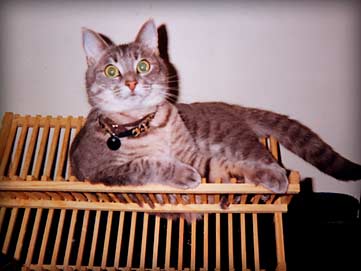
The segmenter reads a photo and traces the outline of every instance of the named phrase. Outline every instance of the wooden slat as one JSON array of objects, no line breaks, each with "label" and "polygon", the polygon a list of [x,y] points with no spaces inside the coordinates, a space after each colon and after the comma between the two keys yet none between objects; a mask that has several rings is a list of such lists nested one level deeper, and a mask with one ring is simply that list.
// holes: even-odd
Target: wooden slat
[{"label": "wooden slat", "polygon": [[272,154],[276,160],[280,161],[279,148],[279,146],[277,140],[273,137],[272,136],[269,138],[270,144],[270,150]]},{"label": "wooden slat", "polygon": [[216,269],[219,270],[221,269],[221,241],[220,236],[221,232],[220,223],[220,215],[218,212],[216,215],[216,249]]},{"label": "wooden slat", "polygon": [[[3,157],[5,149],[7,144],[6,144],[8,140],[10,131],[11,129],[12,123],[14,116],[14,114],[9,112],[6,112],[3,117],[2,120],[1,128],[0,133],[0,157]],[[3,175],[0,170],[0,176],[2,176]]]},{"label": "wooden slat", "polygon": [[34,175],[35,179],[39,179],[40,175],[40,171],[43,163],[45,152],[50,130],[50,116],[49,116],[45,118],[45,121],[43,127],[41,139],[40,144],[38,151],[36,165],[35,163]]},{"label": "wooden slat", "polygon": [[56,238],[54,244],[54,248],[52,256],[51,263],[52,265],[56,265],[56,264],[58,257],[59,250],[61,238],[62,238],[62,234],[64,222],[66,210],[65,209],[61,209],[60,214],[57,230]]},{"label": "wooden slat", "polygon": [[148,213],[144,213],[143,223],[142,240],[141,246],[140,261],[140,268],[142,271],[145,267],[145,261],[147,244],[148,228],[149,215]]},{"label": "wooden slat", "polygon": [[287,204],[282,204],[278,205],[274,204],[247,204],[243,205],[239,204],[229,206],[229,208],[225,210],[220,208],[219,204],[209,204],[205,205],[201,204],[195,204],[179,205],[169,204],[165,205],[157,204],[152,209],[150,206],[146,205],[142,207],[135,203],[127,203],[125,204],[109,202],[96,202],[76,201],[72,198],[65,200],[38,200],[16,199],[0,199],[0,206],[5,207],[20,207],[43,208],[59,208],[59,206],[65,209],[95,210],[112,211],[136,211],[154,213],[185,213],[183,212],[192,213],[214,213],[218,214],[223,213],[262,213],[283,212],[287,212]]},{"label": "wooden slat", "polygon": [[178,249],[178,270],[182,270],[183,266],[183,252],[184,234],[184,217],[180,217],[179,220],[179,232]]},{"label": "wooden slat", "polygon": [[245,218],[245,214],[240,214],[240,224],[241,242],[241,255],[242,271],[246,271],[247,269],[247,257],[246,238],[246,231]]},{"label": "wooden slat", "polygon": [[89,216],[90,211],[85,211],[84,214],[83,220],[82,229],[79,246],[77,257],[76,265],[77,269],[80,269],[82,261],[84,251],[84,247],[86,239],[86,235],[88,226]]},{"label": "wooden slat", "polygon": [[40,253],[39,256],[38,264],[41,266],[43,263],[47,247],[46,249],[46,247],[48,240],[51,225],[53,221],[53,219],[54,209],[50,209],[47,216],[46,223],[43,236]]},{"label": "wooden slat", "polygon": [[[258,216],[256,213],[252,213],[252,217],[253,233],[253,243],[254,255],[254,259],[255,271],[260,271],[259,243],[258,232]],[[252,203],[254,204],[257,204],[261,198],[261,195],[257,195],[252,199]]]},{"label": "wooden slat", "polygon": [[43,209],[37,209],[35,218],[34,225],[32,232],[27,255],[25,263],[25,266],[30,266],[34,252],[35,244],[39,230],[40,221]]},{"label": "wooden slat", "polygon": [[[163,185],[155,184],[150,184],[139,186],[109,186],[99,183],[96,184],[87,182],[74,182],[70,185],[66,182],[49,182],[49,183],[40,181],[26,182],[20,180],[4,181],[1,182],[0,191],[45,191],[82,192],[82,193],[87,192],[121,193],[131,203],[133,202],[127,194],[131,193],[148,194],[161,194],[165,193],[170,194],[213,194],[217,195],[224,194],[273,194],[272,192],[261,186],[255,186],[254,184],[246,183],[213,183],[201,184],[195,188],[185,190]],[[294,194],[299,192],[299,184],[291,183],[287,192],[289,194]]]},{"label": "wooden slat", "polygon": [[196,268],[196,222],[194,219],[191,224],[191,270],[195,270]]},{"label": "wooden slat", "polygon": [[20,231],[18,236],[18,240],[15,251],[14,256],[15,259],[20,260],[21,251],[23,246],[23,243],[26,231],[26,226],[27,228],[29,218],[30,210],[29,208],[26,208],[24,212],[23,218]]},{"label": "wooden slat", "polygon": [[155,269],[157,268],[158,253],[159,237],[159,233],[160,221],[160,217],[156,215],[155,220],[154,237],[153,254],[152,264],[152,268]]},{"label": "wooden slat", "polygon": [[116,246],[115,254],[114,267],[117,268],[119,267],[119,263],[121,250],[122,242],[123,230],[124,222],[125,212],[120,212],[119,222],[118,229],[117,239]]},{"label": "wooden slat", "polygon": [[99,229],[100,221],[101,211],[97,211],[95,217],[94,227],[93,231],[93,235],[91,245],[90,255],[88,265],[88,266],[91,270],[94,266],[94,262],[96,250],[98,238]]},{"label": "wooden slat", "polygon": [[[246,237],[246,226],[245,215],[246,214],[242,213],[240,215],[240,224],[241,242],[241,255],[242,267],[242,271],[246,271],[247,269],[247,256]],[[241,198],[240,202],[241,204],[245,204],[247,199],[247,195],[242,195]]]},{"label": "wooden slat", "polygon": [[8,163],[10,157],[10,153],[12,148],[12,146],[15,140],[17,129],[17,125],[15,121],[13,121],[11,125],[7,140],[6,139],[6,144],[3,157],[2,156],[0,167],[0,176],[5,176],[5,170]]},{"label": "wooden slat", "polygon": [[259,249],[258,228],[258,221],[257,214],[252,214],[253,230],[253,239],[254,257],[255,271],[259,271],[260,269]]},{"label": "wooden slat", "polygon": [[[6,210],[7,209],[3,207],[1,208],[0,209],[0,233],[3,225],[3,223],[4,219]],[[1,194],[0,196],[1,198]]]},{"label": "wooden slat", "polygon": [[135,234],[136,224],[137,212],[132,212],[131,221],[130,234],[128,250],[127,265],[128,268],[132,267],[132,262],[134,251],[134,246]]},{"label": "wooden slat", "polygon": [[234,254],[233,237],[233,215],[234,214],[230,213],[228,215],[228,248],[229,254],[228,252],[229,258],[229,270],[234,270]]},{"label": "wooden slat", "polygon": [[11,239],[13,235],[13,231],[17,215],[18,215],[18,208],[13,208],[15,209],[12,209],[10,218],[7,230],[5,239],[2,250],[2,253],[7,254]]},{"label": "wooden slat", "polygon": [[165,269],[168,270],[170,269],[170,265],[171,251],[171,245],[172,227],[172,219],[170,218],[168,218],[167,221],[166,239],[165,259]]},{"label": "wooden slat", "polygon": [[48,157],[45,170],[44,177],[46,177],[50,178],[53,165],[56,161],[55,153],[58,145],[60,133],[60,128],[61,128],[59,123],[57,123],[55,127],[53,132],[52,141],[50,145],[50,149],[48,155]]},{"label": "wooden slat", "polygon": [[262,144],[266,147],[268,147],[267,144],[268,146],[267,142],[267,138],[266,137],[262,137],[259,139]]},{"label": "wooden slat", "polygon": [[75,226],[77,219],[78,210],[77,209],[73,209],[75,210],[72,210],[71,222],[69,230],[68,238],[67,240],[65,253],[64,258],[64,264],[65,266],[69,265],[70,255],[72,249],[73,239],[75,228]]},{"label": "wooden slat", "polygon": [[40,116],[38,116],[35,118],[35,122],[33,127],[32,128],[32,132],[26,155],[21,173],[20,175],[22,179],[25,179],[26,178],[28,174],[31,161],[34,155],[35,146],[37,141],[39,129],[39,122]]},{"label": "wooden slat", "polygon": [[110,237],[111,229],[112,225],[113,211],[109,211],[108,214],[106,228],[104,244],[103,249],[103,255],[101,264],[101,268],[106,268],[108,254]]},{"label": "wooden slat", "polygon": [[[40,118],[40,127],[46,126],[48,122],[51,127],[54,127],[58,125],[62,128],[64,128],[67,124],[67,117],[61,116],[54,117],[48,116],[44,116]],[[80,116],[81,117],[74,117],[71,122],[71,126],[72,128],[76,128],[78,123],[77,124],[77,119],[79,118],[83,120],[83,123],[80,125],[84,125],[85,120],[84,117]],[[21,121],[24,117],[25,116],[16,114],[14,117],[14,120],[17,121]],[[34,124],[34,117],[32,116],[29,120],[29,126],[33,126]],[[49,123],[48,121],[49,118]]]},{"label": "wooden slat", "polygon": [[[221,241],[220,234],[221,236],[220,219],[220,215],[218,212],[216,215],[216,255],[216,269],[220,270],[221,268]],[[219,194],[216,194],[215,199],[215,203],[218,205],[220,201],[220,197]],[[216,179],[216,183],[221,183],[221,181],[220,179]]]},{"label": "wooden slat", "polygon": [[208,270],[208,264],[209,260],[208,257],[208,247],[209,229],[208,231],[209,223],[209,218],[208,214],[204,214],[203,223],[204,221],[203,234],[203,251],[204,249],[203,256],[203,268],[204,270]]},{"label": "wooden slat", "polygon": [[[282,213],[278,212],[275,212],[274,215],[275,232],[276,244],[277,265],[277,270],[286,270],[286,268],[285,261],[286,263],[285,256],[284,240],[283,229],[283,222]],[[276,200],[276,204],[280,204],[280,199]]]},{"label": "wooden slat", "polygon": [[[75,127],[75,132],[74,136],[77,135],[81,128],[84,122],[84,118],[82,117],[78,117],[76,118],[72,118],[71,121],[75,123],[74,127],[72,126],[74,129]],[[71,166],[69,160],[68,163],[68,167],[66,179],[70,179],[70,178],[72,175],[71,170]]]},{"label": "wooden slat", "polygon": [[60,154],[57,165],[58,165],[57,171],[55,176],[57,177],[55,178],[64,178],[67,176],[62,176],[64,168],[65,166],[66,168],[65,162],[66,158],[68,155],[68,149],[70,138],[71,127],[71,123],[72,117],[68,117],[66,120],[66,124],[64,133],[61,147]]}]

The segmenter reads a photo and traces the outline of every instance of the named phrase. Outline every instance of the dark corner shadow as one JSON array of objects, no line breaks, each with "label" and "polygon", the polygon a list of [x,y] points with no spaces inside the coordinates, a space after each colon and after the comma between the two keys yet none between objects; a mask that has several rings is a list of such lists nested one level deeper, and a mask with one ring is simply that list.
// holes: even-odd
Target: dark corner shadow
[{"label": "dark corner shadow", "polygon": [[168,93],[170,94],[168,100],[173,103],[177,103],[179,96],[179,80],[178,73],[175,67],[170,61],[168,51],[168,37],[166,28],[167,27],[163,24],[158,27],[158,44],[160,57],[164,60],[167,66],[169,72],[168,75],[169,80],[168,85]]},{"label": "dark corner shadow", "polygon": [[300,193],[304,195],[308,195],[313,193],[313,179],[308,177],[303,179],[300,182]]}]

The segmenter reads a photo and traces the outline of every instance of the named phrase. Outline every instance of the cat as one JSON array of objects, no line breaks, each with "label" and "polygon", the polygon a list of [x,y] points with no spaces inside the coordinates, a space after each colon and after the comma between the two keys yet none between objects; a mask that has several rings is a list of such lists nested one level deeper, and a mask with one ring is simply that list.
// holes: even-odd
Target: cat
[{"label": "cat", "polygon": [[184,189],[197,187],[204,176],[210,183],[221,177],[224,183],[234,176],[241,182],[249,182],[266,187],[276,193],[286,193],[288,186],[287,172],[260,142],[258,138],[272,135],[284,146],[325,173],[341,180],[361,180],[361,166],[348,160],[337,153],[315,133],[299,122],[274,112],[219,102],[186,104],[169,102],[173,98],[168,85],[176,79],[170,74],[167,61],[162,58],[159,53],[157,28],[152,18],[141,27],[134,41],[127,44],[117,45],[106,36],[86,28],[82,29],[83,43],[87,63],[86,86],[88,100],[91,107],[85,124],[73,140],[70,152],[70,160],[73,175],[79,179],[109,185],[141,185],[153,182]]}]

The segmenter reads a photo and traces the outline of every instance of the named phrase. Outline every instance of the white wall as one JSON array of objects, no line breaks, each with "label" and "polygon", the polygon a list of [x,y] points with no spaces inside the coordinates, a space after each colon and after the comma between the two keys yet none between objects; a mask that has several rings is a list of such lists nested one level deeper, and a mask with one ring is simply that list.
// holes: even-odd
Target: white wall
[{"label": "white wall", "polygon": [[[299,1],[298,5],[290,1],[245,1],[241,3],[234,1],[221,1],[217,4],[204,1],[187,1],[183,3],[169,3],[165,1],[147,1],[133,3],[129,1],[77,1],[59,1],[55,4],[48,1],[7,1],[0,4],[0,27],[1,39],[0,62],[1,112],[10,111],[26,114],[85,115],[88,111],[83,80],[86,66],[81,44],[80,27],[85,26],[109,35],[117,42],[124,43],[132,40],[141,24],[152,16],[158,24],[166,23],[169,37],[169,54],[179,73],[181,81],[181,102],[218,100],[269,109],[290,115],[308,125],[318,133],[338,151],[354,161],[361,163],[360,99],[359,56],[360,10],[356,5],[345,1]],[[360,183],[343,183],[324,175],[294,156],[287,153],[286,165],[301,171],[303,177],[313,177],[315,191],[329,191],[350,194],[360,199]]]}]

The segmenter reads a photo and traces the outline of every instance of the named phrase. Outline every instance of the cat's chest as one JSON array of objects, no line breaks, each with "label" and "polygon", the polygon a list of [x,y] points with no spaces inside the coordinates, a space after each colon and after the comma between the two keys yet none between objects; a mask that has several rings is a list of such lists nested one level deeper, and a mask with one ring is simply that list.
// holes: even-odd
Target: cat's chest
[{"label": "cat's chest", "polygon": [[151,129],[147,133],[138,137],[128,137],[123,139],[121,153],[127,156],[131,152],[137,151],[142,154],[147,155],[161,155],[168,154],[170,150],[170,141],[169,132],[165,129]]}]

